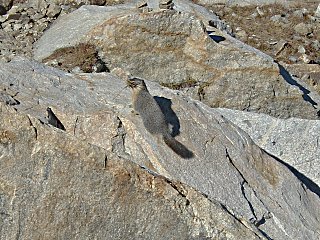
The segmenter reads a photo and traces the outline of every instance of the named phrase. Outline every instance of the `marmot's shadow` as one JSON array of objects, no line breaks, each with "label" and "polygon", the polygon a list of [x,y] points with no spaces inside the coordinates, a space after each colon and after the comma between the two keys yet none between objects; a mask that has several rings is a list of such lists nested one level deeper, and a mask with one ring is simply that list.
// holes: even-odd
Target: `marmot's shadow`
[{"label": "marmot's shadow", "polygon": [[[166,98],[154,96],[155,97],[153,97],[159,106],[162,112],[163,113],[168,124],[172,126],[171,136],[174,137],[180,134],[180,123],[178,118],[174,111],[173,111],[171,107],[172,105],[172,101]],[[193,158],[194,156],[193,152],[191,151],[181,143],[176,140],[173,137],[172,141],[169,139],[164,139],[167,145],[171,146],[171,147],[175,153],[176,152],[181,157],[186,159]]]},{"label": "marmot's shadow", "polygon": [[172,126],[171,134],[173,138],[174,137],[180,134],[180,123],[178,118],[174,111],[173,111],[171,107],[172,105],[172,101],[169,99],[162,97],[155,96],[153,97],[158,104],[162,112],[163,113],[168,124]]}]

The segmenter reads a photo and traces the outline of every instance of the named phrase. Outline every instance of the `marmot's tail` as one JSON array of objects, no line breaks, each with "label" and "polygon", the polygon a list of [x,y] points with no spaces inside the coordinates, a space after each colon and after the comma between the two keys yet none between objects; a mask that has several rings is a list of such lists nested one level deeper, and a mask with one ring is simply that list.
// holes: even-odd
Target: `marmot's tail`
[{"label": "marmot's tail", "polygon": [[182,144],[176,140],[170,135],[169,134],[165,134],[164,136],[163,134],[163,139],[166,144],[177,154],[183,158],[187,159],[190,158],[191,158],[195,155]]}]

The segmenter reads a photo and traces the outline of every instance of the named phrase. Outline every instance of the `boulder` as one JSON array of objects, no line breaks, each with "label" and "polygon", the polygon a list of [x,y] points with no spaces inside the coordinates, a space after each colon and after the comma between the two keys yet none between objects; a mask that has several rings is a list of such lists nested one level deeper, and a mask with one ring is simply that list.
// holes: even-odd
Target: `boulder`
[{"label": "boulder", "polygon": [[[319,211],[320,207],[319,192],[313,189],[282,162],[260,149],[245,132],[222,116],[220,112],[188,97],[180,92],[166,89],[153,82],[146,81],[148,88],[165,112],[175,138],[196,155],[191,159],[182,159],[161,141],[146,131],[139,116],[133,114],[129,103],[131,94],[124,81],[109,73],[89,74],[69,74],[26,59],[18,59],[0,65],[0,88],[17,103],[9,107],[1,105],[1,162],[0,173],[3,221],[1,231],[6,238],[63,238],[70,236],[77,238],[86,238],[111,236],[115,239],[141,238],[198,239],[210,238],[245,239],[320,239]],[[49,106],[66,131],[48,125],[47,110]]]},{"label": "boulder", "polygon": [[0,142],[1,153],[0,172],[0,186],[1,212],[0,233],[1,239],[91,239],[192,239],[210,238],[247,239],[260,239],[252,230],[248,229],[223,208],[219,203],[212,201],[194,189],[184,184],[170,180],[149,172],[133,162],[120,158],[102,148],[90,144],[60,130],[41,124],[39,120],[29,115],[23,114],[1,103],[0,108],[1,113],[0,118],[1,133]]},{"label": "boulder", "polygon": [[[212,19],[212,25],[217,25],[216,16],[205,9],[185,0],[174,1],[176,10],[154,11],[147,13],[141,13],[123,6],[110,14],[112,8],[92,7],[85,6],[62,18],[47,31],[36,45],[35,58],[42,60],[64,47],[76,46],[80,41],[96,46],[98,54],[109,69],[121,68],[133,75],[138,76],[158,82],[165,86],[186,91],[194,98],[202,101],[212,107],[222,107],[249,111],[266,113],[280,118],[299,117],[313,119],[318,119],[317,112],[318,101],[308,95],[307,100],[304,96],[308,90],[304,91],[296,82],[292,83],[290,76],[286,74],[285,70],[276,64],[271,57],[233,38],[229,35],[213,27],[208,31],[210,15]],[[100,19],[91,24],[83,20],[84,16],[88,19]],[[100,18],[94,18],[95,11],[103,12]],[[84,28],[78,22],[85,22],[89,25]]]},{"label": "boulder", "polygon": [[[110,6],[108,7],[85,5],[81,7],[76,11],[60,16],[54,23],[50,31],[46,31],[46,34],[43,35],[35,45],[34,55],[35,59],[40,60],[45,58],[51,55],[54,50],[61,48],[70,47],[78,44],[84,41],[83,39],[90,30],[95,26],[110,18],[128,13],[135,11],[135,4],[126,4],[124,5]],[[57,31],[59,33],[57,36]]]},{"label": "boulder", "polygon": [[53,4],[49,4],[46,14],[49,17],[54,17],[58,15],[59,15],[59,14],[61,11],[61,7],[59,5]]}]

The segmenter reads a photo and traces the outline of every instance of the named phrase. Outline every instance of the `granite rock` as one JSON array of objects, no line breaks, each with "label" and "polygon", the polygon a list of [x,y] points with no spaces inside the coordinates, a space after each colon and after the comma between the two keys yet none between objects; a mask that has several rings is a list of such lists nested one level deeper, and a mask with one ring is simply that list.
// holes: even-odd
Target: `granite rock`
[{"label": "granite rock", "polygon": [[60,6],[53,3],[48,4],[46,1],[26,1],[16,2],[14,1],[12,6],[8,12],[4,15],[0,16],[1,30],[6,33],[9,37],[14,39],[14,41],[9,41],[5,38],[0,41],[0,47],[1,55],[9,60],[13,58],[17,55],[23,55],[29,57],[32,55],[33,42],[39,38],[44,30],[54,21],[59,14],[61,9]]},{"label": "granite rock", "polygon": [[[135,12],[135,4],[127,4],[125,5],[121,5],[105,7],[97,6],[85,5],[81,7],[77,10],[68,14],[61,16],[41,38],[37,42],[34,47],[34,58],[37,60],[41,60],[51,55],[56,49],[74,46],[80,43],[84,42],[84,38],[93,27],[101,23],[105,20],[109,19],[115,16],[120,16],[126,13]],[[57,36],[57,31],[59,33]]]},{"label": "granite rock", "polygon": [[53,4],[49,4],[48,9],[47,7],[46,15],[49,17],[56,17],[61,11],[61,7],[59,5]]},{"label": "granite rock", "polygon": [[[170,10],[146,13],[132,12],[131,8],[126,5],[125,10],[118,9],[110,14],[112,8],[90,7],[83,7],[64,17],[48,30],[36,44],[35,56],[39,61],[53,54],[55,50],[70,46],[74,46],[80,42],[84,42],[96,46],[99,51],[99,55],[108,69],[121,68],[134,75],[162,83],[162,85],[177,89],[185,89],[193,98],[198,99],[212,107],[223,107],[241,110],[266,113],[280,118],[297,117],[317,119],[317,100],[312,99],[308,101],[303,97],[306,91],[293,83],[284,68],[277,65],[271,57],[233,38],[227,34],[215,28],[207,32],[210,16],[210,12],[202,8],[199,11],[195,4],[185,1],[175,1],[175,10]],[[83,22],[83,15],[90,20],[96,11],[101,12],[101,18],[98,17],[84,29],[77,22]]]},{"label": "granite rock", "polygon": [[[49,238],[57,234],[62,237],[72,234],[75,238],[110,235],[117,239],[128,238],[129,231],[137,238],[146,238],[159,232],[165,235],[159,237],[183,239],[187,236],[196,239],[210,238],[245,239],[265,238],[278,239],[318,239],[320,235],[319,213],[320,205],[319,192],[312,188],[280,161],[260,149],[245,132],[222,116],[219,110],[213,109],[178,92],[166,89],[153,82],[146,81],[148,87],[165,112],[175,138],[193,152],[195,157],[188,160],[182,159],[164,144],[145,130],[139,116],[133,114],[129,103],[131,93],[122,80],[109,73],[91,74],[69,74],[22,58],[0,65],[0,88],[19,103],[9,108],[2,105],[1,123],[2,135],[1,141],[2,153],[1,181],[4,194],[3,207],[4,216],[3,235],[36,238]],[[46,107],[51,109],[64,126],[65,131],[47,126]],[[46,219],[35,217],[44,212]],[[153,217],[144,223],[146,216]],[[160,181],[161,187],[152,181]],[[179,210],[174,210],[172,201]],[[167,231],[162,231],[163,226],[167,226]],[[195,193],[195,199],[188,196]],[[162,178],[155,180],[154,175]],[[156,211],[159,206],[161,214]]]},{"label": "granite rock", "polygon": [[288,64],[284,66],[294,75],[301,79],[301,82],[307,86],[310,86],[311,89],[319,94],[320,94],[320,65],[318,64]]},{"label": "granite rock", "polygon": [[37,118],[17,112],[12,108],[0,103],[0,114],[1,135],[0,140],[1,155],[0,186],[1,212],[0,233],[1,239],[88,239],[92,238],[99,239],[211,239],[215,238],[220,239],[261,239],[252,231],[239,222],[218,203],[210,200],[197,191],[179,182],[175,182],[158,175],[149,172],[133,162],[122,159],[111,153],[107,153],[105,149],[89,144],[50,126],[41,124]]}]

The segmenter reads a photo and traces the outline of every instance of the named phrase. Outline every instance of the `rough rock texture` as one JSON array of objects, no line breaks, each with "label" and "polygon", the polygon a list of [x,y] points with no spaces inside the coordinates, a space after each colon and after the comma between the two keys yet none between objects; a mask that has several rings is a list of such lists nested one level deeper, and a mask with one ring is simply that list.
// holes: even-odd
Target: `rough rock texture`
[{"label": "rough rock texture", "polygon": [[207,30],[212,32],[212,26],[213,28],[214,32],[216,27],[217,28],[222,31],[226,32],[231,35],[233,34],[230,31],[229,26],[218,17],[215,13],[200,5],[196,4],[193,3],[188,0],[173,0],[173,5],[174,3],[173,9],[180,12],[188,13],[195,16],[202,21],[202,23],[206,28]]},{"label": "rough rock texture", "polygon": [[[146,131],[139,117],[131,113],[129,89],[124,89],[125,83],[111,74],[90,74],[72,75],[34,62],[18,59],[0,66],[0,81],[3,94],[9,95],[18,104],[12,105],[17,111],[2,106],[1,122],[2,134],[1,140],[2,154],[0,171],[1,191],[3,219],[2,232],[12,238],[18,236],[34,238],[44,238],[61,234],[61,239],[71,232],[75,238],[87,238],[109,234],[116,239],[130,238],[129,231],[137,238],[156,236],[159,230],[164,235],[157,238],[182,239],[186,238],[201,239],[209,238],[244,239],[265,238],[278,239],[320,239],[319,217],[320,205],[319,195],[311,191],[284,165],[257,147],[245,132],[221,116],[218,110],[214,110],[175,91],[163,89],[153,82],[147,82],[150,91],[166,111],[167,117],[173,128],[176,138],[196,155],[193,159],[185,160],[178,157],[164,144]],[[46,123],[46,107],[50,106],[65,128],[66,132],[43,126],[35,117]],[[164,181],[146,172],[162,175],[169,179]],[[45,219],[37,217],[44,211]],[[142,171],[132,160],[147,171]],[[198,191],[192,190],[184,184],[191,186]],[[239,221],[234,221],[231,214]]]},{"label": "rough rock texture", "polygon": [[[69,14],[64,15],[57,19],[57,20],[52,27],[53,30],[47,31],[35,45],[34,57],[38,60],[41,60],[49,56],[56,49],[74,46],[84,41],[83,39],[90,30],[95,26],[101,23],[105,20],[109,19],[115,16],[120,16],[124,14],[137,11],[134,4],[127,4],[125,5],[121,5],[105,7],[97,6],[85,5],[81,7],[77,10]],[[46,45],[46,49],[42,47],[40,47]]]},{"label": "rough rock texture", "polygon": [[42,124],[36,119],[30,116],[16,112],[13,108],[0,103],[0,124],[1,128],[0,143],[1,152],[0,171],[0,210],[1,214],[0,227],[0,239],[156,239],[259,239],[257,235],[238,221],[219,204],[210,200],[197,191],[181,183],[168,180],[160,176],[153,175],[132,162],[108,153],[102,148],[89,144],[59,130]]},{"label": "rough rock texture", "polygon": [[227,7],[223,5],[206,5],[206,7],[214,12],[228,24],[235,37],[243,42],[260,50],[269,55],[278,62],[295,63],[320,63],[320,54],[318,42],[320,38],[320,28],[319,19],[313,16],[318,4],[314,1],[290,1],[290,6],[276,4],[266,5],[236,6]]},{"label": "rough rock texture", "polygon": [[320,120],[308,120],[295,118],[285,119],[278,119],[262,114],[250,113],[225,109],[219,109],[221,114],[248,133],[255,143],[266,151],[282,160],[302,173],[320,186],[320,138],[318,133],[320,132]]},{"label": "rough rock texture", "polygon": [[286,4],[290,3],[290,0],[289,1],[287,0],[196,0],[196,3],[204,5],[223,4],[227,6],[243,6],[262,5],[275,4],[273,3],[282,4]]},{"label": "rough rock texture", "polygon": [[[11,5],[12,5],[13,0],[0,0],[0,7],[4,8],[5,10],[9,10]],[[3,15],[2,13],[1,15]]]},{"label": "rough rock texture", "polygon": [[12,7],[7,11],[5,15],[0,16],[0,59],[8,60],[12,59],[16,55],[22,55],[31,57],[32,49],[32,45],[40,36],[45,29],[55,20],[57,15],[61,12],[61,7],[53,4],[50,4],[45,1],[35,1],[30,0],[18,2],[14,1]]},{"label": "rough rock texture", "polygon": [[[35,53],[35,58],[41,60],[53,53],[54,50],[82,42],[88,42],[96,46],[99,51],[99,55],[107,65],[108,69],[121,68],[136,76],[138,76],[162,83],[163,85],[178,89],[186,87],[191,87],[188,91],[194,97],[213,107],[224,107],[242,110],[267,113],[273,116],[286,118],[293,116],[306,118],[317,119],[317,112],[318,100],[309,96],[308,90],[300,86],[296,80],[291,81],[291,77],[284,69],[273,62],[272,58],[240,42],[215,28],[215,32],[211,31],[208,35],[204,26],[200,20],[189,13],[194,5],[187,1],[175,2],[180,12],[171,10],[147,13],[135,13],[127,14],[114,12],[111,18],[109,8],[83,7],[61,19],[45,33],[38,43]],[[86,18],[91,19],[96,10],[107,15],[100,18],[100,24],[96,21],[85,30],[78,26],[78,22],[83,20],[84,11]],[[205,19],[209,18],[199,13]]]}]

